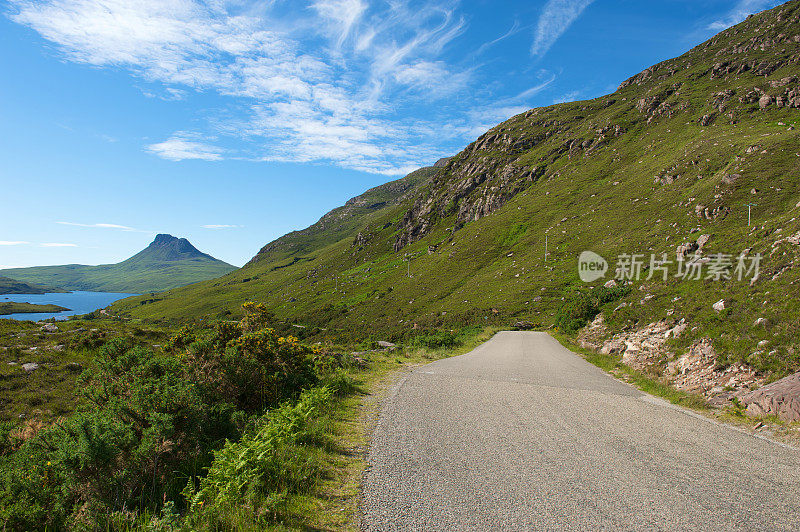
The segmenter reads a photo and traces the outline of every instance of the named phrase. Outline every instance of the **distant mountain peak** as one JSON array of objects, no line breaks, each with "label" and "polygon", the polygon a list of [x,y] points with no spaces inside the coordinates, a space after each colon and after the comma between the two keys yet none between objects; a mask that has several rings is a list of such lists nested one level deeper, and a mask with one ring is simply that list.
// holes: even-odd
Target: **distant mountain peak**
[{"label": "distant mountain peak", "polygon": [[[170,244],[181,240],[169,234],[157,234],[151,245],[159,245]],[[181,239],[184,240],[186,239]]]},{"label": "distant mountain peak", "polygon": [[87,290],[140,293],[161,291],[208,279],[219,277],[237,268],[198,250],[185,238],[179,238],[169,234],[164,233],[156,235],[155,239],[144,249],[121,263],[95,266],[77,265],[34,267],[2,270],[2,274],[14,275],[13,279],[29,283],[46,284],[74,290]]},{"label": "distant mountain peak", "polygon": [[170,260],[177,258],[185,258],[188,256],[207,256],[195,247],[185,238],[178,238],[169,234],[158,234],[145,251],[149,250],[166,250],[170,252],[174,255]]}]

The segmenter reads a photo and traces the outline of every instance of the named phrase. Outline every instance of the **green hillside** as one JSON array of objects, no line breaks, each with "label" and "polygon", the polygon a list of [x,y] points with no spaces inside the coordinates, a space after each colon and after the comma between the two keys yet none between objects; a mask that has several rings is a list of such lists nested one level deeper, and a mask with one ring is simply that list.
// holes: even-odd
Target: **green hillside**
[{"label": "green hillside", "polygon": [[41,285],[33,285],[15,280],[7,277],[0,276],[0,294],[33,294],[56,293],[63,293],[67,291],[59,288],[58,288]]},{"label": "green hillside", "polygon": [[236,269],[235,267],[199,251],[187,240],[160,233],[148,247],[125,261],[115,264],[93,266],[81,265],[46,266],[0,270],[0,273],[26,283],[52,285],[68,290],[76,290],[137,293],[157,292],[224,275]]},{"label": "green hillside", "polygon": [[[493,128],[424,179],[414,175],[384,187],[386,200],[348,210],[333,211],[309,229],[287,235],[268,245],[245,267],[224,277],[159,294],[117,302],[113,311],[133,318],[178,319],[237,315],[244,300],[261,301],[287,323],[300,325],[320,336],[355,338],[380,335],[387,339],[401,339],[422,330],[488,323],[511,324],[523,318],[541,327],[582,325],[601,305],[610,335],[660,321],[688,324],[686,333],[672,342],[677,350],[709,337],[725,363],[743,362],[774,377],[800,369],[800,305],[798,301],[800,217],[800,2],[796,1],[754,16],[675,59],[663,62],[625,81],[615,93],[600,98],[531,110]],[[587,249],[605,256],[613,270],[619,254],[666,254],[674,261],[678,247],[683,244],[705,262],[716,254],[762,256],[760,276],[754,281],[662,278],[634,281],[627,296],[623,290],[608,298],[586,293],[588,286],[600,286],[615,274],[589,285],[578,280],[578,254]],[[725,311],[713,310],[713,303],[725,299]],[[753,224],[748,227],[748,203],[752,205]],[[760,317],[769,327],[753,326]]]}]

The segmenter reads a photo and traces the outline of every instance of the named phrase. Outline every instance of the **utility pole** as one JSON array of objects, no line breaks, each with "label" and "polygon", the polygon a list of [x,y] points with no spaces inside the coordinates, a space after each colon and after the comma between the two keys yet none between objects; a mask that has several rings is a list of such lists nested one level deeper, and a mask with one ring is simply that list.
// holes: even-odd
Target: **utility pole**
[{"label": "utility pole", "polygon": [[748,226],[752,225],[751,224],[751,208],[757,206],[757,204],[752,203],[748,203],[750,204],[747,204],[748,208]]},{"label": "utility pole", "polygon": [[548,253],[548,236],[546,232],[545,237],[545,247],[544,260],[546,264]]}]

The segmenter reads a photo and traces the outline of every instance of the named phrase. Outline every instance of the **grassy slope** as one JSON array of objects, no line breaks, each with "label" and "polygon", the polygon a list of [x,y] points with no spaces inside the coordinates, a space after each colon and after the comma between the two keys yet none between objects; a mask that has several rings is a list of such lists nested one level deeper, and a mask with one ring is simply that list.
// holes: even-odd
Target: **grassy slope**
[{"label": "grassy slope", "polygon": [[[415,323],[424,328],[527,318],[546,327],[565,297],[582,284],[577,277],[577,254],[590,248],[611,261],[620,253],[674,253],[676,246],[704,234],[712,235],[705,252],[737,254],[748,248],[765,255],[761,279],[752,287],[743,282],[679,281],[641,282],[628,298],[634,305],[607,320],[614,331],[666,318],[686,318],[691,327],[679,342],[685,344],[709,335],[728,360],[741,360],[778,375],[800,368],[800,303],[795,296],[800,275],[797,268],[798,246],[786,243],[774,248],[775,241],[800,231],[799,110],[771,105],[763,111],[749,95],[756,87],[776,97],[800,85],[794,80],[786,87],[772,87],[769,82],[800,75],[800,45],[786,37],[800,34],[799,2],[755,16],[677,59],[656,65],[611,96],[540,109],[509,119],[460,154],[429,183],[422,182],[404,201],[371,212],[346,229],[291,249],[296,236],[286,235],[281,253],[262,253],[246,267],[225,277],[149,297],[135,298],[116,303],[114,310],[138,318],[180,318],[234,314],[241,303],[250,299],[264,302],[283,319],[326,328],[327,336],[356,337],[372,334],[395,338],[410,334]],[[505,203],[486,217],[464,223],[464,208],[498,196]],[[482,165],[490,169],[488,179],[464,195],[453,194],[471,178],[469,169]],[[730,209],[729,216],[710,221],[695,215],[697,204]],[[412,243],[395,252],[395,242],[416,223]],[[746,72],[722,74],[714,66],[750,64]],[[724,90],[735,91],[719,111],[714,95]],[[730,308],[720,316],[710,306],[724,297]],[[753,355],[762,339],[771,341],[771,353]],[[774,325],[768,329],[751,326],[757,317],[765,317]],[[753,227],[747,227],[747,206],[756,202]],[[654,180],[663,175],[679,176],[669,185]],[[545,233],[549,241],[550,260],[543,262]],[[655,296],[644,305],[638,304],[645,292]],[[740,176],[731,185],[722,180],[732,173]],[[408,278],[406,260],[410,255],[412,276]],[[353,239],[358,231],[365,237],[356,245]],[[712,115],[710,124],[701,125],[704,115]]]},{"label": "grassy slope", "polygon": [[205,254],[199,254],[176,260],[166,260],[157,253],[148,252],[149,248],[118,264],[92,266],[86,265],[70,265],[34,267],[3,270],[2,272],[19,280],[30,283],[40,283],[57,286],[65,289],[110,292],[137,293],[157,292],[224,275],[237,268],[231,265]]},{"label": "grassy slope", "polygon": [[59,288],[58,288],[41,285],[33,285],[15,280],[7,277],[0,276],[0,294],[33,294],[56,293],[63,293],[67,291]]}]

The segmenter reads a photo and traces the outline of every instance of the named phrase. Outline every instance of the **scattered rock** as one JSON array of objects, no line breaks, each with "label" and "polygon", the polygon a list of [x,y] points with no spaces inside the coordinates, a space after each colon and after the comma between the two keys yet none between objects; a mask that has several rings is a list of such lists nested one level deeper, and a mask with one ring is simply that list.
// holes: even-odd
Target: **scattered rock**
[{"label": "scattered rock", "polygon": [[531,322],[522,320],[518,321],[514,324],[514,328],[521,330],[529,330],[535,328],[535,324]]},{"label": "scattered rock", "polygon": [[50,323],[43,325],[40,329],[41,331],[50,333],[54,333],[58,331],[59,329],[55,324]]},{"label": "scattered rock", "polygon": [[725,300],[721,300],[713,304],[712,308],[717,312],[722,312],[726,307]]},{"label": "scattered rock", "polygon": [[681,257],[685,257],[694,252],[698,250],[698,246],[696,242],[687,242],[680,245],[676,248],[676,254]]},{"label": "scattered rock", "polygon": [[722,182],[725,184],[731,185],[735,183],[742,176],[739,174],[727,174],[722,178]]},{"label": "scattered rock", "polygon": [[754,323],[754,326],[765,326],[769,323],[768,322],[765,318],[761,317],[760,317],[756,319]]},{"label": "scattered rock", "polygon": [[739,396],[740,401],[746,406],[746,412],[752,416],[776,415],[784,421],[789,422],[800,421],[800,372],[799,372],[745,394]]},{"label": "scattered rock", "polygon": [[396,344],[386,341],[379,341],[378,340],[377,345],[382,348],[387,348],[391,349],[396,347]]},{"label": "scattered rock", "polygon": [[21,368],[27,372],[27,373],[31,373],[39,368],[39,364],[31,362],[32,363],[26,363],[22,364]]},{"label": "scattered rock", "polygon": [[608,281],[604,284],[605,289],[606,288],[613,288],[617,287],[617,284],[616,280],[612,279]]}]

